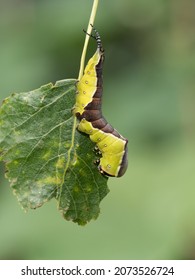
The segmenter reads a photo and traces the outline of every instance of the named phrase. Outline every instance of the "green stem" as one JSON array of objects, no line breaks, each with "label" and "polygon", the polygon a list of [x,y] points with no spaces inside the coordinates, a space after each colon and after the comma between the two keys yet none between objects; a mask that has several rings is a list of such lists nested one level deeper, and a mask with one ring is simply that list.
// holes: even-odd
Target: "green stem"
[{"label": "green stem", "polygon": [[[78,80],[80,80],[83,74],[84,68],[85,59],[87,50],[87,48],[89,40],[89,36],[86,34],[83,50],[80,63],[80,68],[79,73]],[[94,0],[91,13],[88,25],[87,32],[89,34],[91,34],[92,30],[92,28],[91,23],[93,26],[97,10],[99,0]]]}]

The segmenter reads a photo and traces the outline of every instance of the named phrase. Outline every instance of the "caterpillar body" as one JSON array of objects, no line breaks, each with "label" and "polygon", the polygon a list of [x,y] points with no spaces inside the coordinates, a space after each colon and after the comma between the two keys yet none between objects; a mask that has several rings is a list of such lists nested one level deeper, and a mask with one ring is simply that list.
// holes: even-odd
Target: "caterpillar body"
[{"label": "caterpillar body", "polygon": [[128,151],[127,146],[128,140],[118,133],[106,120],[103,116],[101,111],[103,84],[102,72],[104,59],[104,51],[99,33],[93,28],[94,35],[89,35],[97,40],[97,49],[95,53],[88,62],[84,72],[84,74],[77,84],[77,90],[76,103],[73,110],[79,121],[78,130],[89,135],[90,139],[96,144],[99,151],[100,151],[101,157],[97,162],[99,171],[105,175],[115,177],[121,177],[126,171],[128,164],[127,155]]}]

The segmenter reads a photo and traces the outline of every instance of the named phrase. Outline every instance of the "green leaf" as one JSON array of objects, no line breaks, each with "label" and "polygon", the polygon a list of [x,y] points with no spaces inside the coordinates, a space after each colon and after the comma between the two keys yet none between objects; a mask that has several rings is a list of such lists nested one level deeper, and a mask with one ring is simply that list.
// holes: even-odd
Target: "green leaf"
[{"label": "green leaf", "polygon": [[58,81],[55,85],[50,83],[36,90],[24,93],[14,94],[4,100],[0,110],[0,160],[5,160],[7,172],[6,176],[9,180],[14,191],[20,203],[25,210],[32,208],[34,209],[41,206],[52,198],[56,198],[58,202],[58,208],[62,212],[65,219],[70,220],[82,225],[93,219],[97,218],[100,210],[99,207],[100,201],[105,197],[108,192],[107,184],[107,178],[101,175],[94,163],[95,158],[94,145],[90,140],[88,136],[77,131],[77,120],[72,114],[72,109],[75,103],[76,83],[75,79]]}]

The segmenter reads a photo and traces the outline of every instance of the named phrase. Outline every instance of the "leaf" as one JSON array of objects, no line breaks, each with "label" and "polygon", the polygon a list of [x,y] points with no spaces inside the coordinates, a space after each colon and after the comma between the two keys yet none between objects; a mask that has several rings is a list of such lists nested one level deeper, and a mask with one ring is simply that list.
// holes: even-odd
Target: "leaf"
[{"label": "leaf", "polygon": [[1,155],[0,160],[5,160],[7,172],[6,176],[9,180],[19,202],[26,211],[30,208],[34,209],[41,206],[52,198],[56,198],[58,202],[58,208],[62,212],[65,219],[70,220],[82,225],[93,219],[97,218],[100,210],[99,207],[100,201],[105,197],[108,192],[107,184],[107,178],[102,176],[93,162],[95,158],[94,145],[90,140],[88,136],[77,131],[77,120],[72,114],[72,109],[75,103],[76,81],[72,79],[59,81],[54,85],[50,83],[30,92],[14,94],[4,100],[0,110],[0,151]]}]

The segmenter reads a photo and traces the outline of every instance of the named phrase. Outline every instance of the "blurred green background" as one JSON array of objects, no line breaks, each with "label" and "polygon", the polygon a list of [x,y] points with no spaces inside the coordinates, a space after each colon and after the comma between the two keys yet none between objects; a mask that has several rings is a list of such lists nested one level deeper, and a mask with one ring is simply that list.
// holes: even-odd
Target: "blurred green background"
[{"label": "blurred green background", "polygon": [[[1,164],[0,211],[0,259],[195,259],[195,111],[195,87],[194,83],[195,63],[195,0],[108,0],[100,2],[95,25],[101,35],[106,52],[106,58],[104,70],[104,98],[103,110],[106,117],[129,141],[129,167],[125,176],[119,179],[109,179],[110,192],[101,204],[101,213],[98,219],[83,227],[64,220],[56,209],[56,201],[52,201],[35,211],[31,210],[27,214],[22,211],[7,182],[4,178],[4,168]],[[36,0],[0,0],[0,95],[1,101],[13,92],[23,92],[37,88],[46,83],[66,78],[77,78],[84,37],[82,30],[87,26],[93,0]],[[88,59],[96,49],[95,42],[90,40]]]}]

